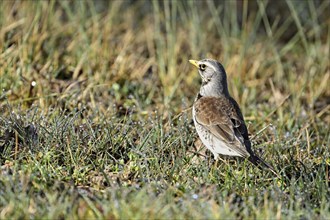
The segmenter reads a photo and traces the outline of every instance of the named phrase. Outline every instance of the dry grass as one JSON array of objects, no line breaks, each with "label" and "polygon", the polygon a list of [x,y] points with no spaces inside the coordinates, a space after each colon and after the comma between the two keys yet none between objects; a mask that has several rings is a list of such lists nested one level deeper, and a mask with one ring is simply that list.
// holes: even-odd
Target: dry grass
[{"label": "dry grass", "polygon": [[[155,1],[151,2],[107,1],[1,1],[0,6],[0,90],[0,218],[109,218],[113,219],[170,218],[184,219],[191,218],[320,218],[330,218],[329,195],[330,94],[329,83],[330,71],[329,56],[330,38],[329,1],[308,1],[300,3],[288,0],[278,3],[263,1],[226,1],[222,3],[210,1]],[[206,57],[213,58],[222,62],[227,71],[230,91],[243,110],[253,141],[255,150],[281,173],[282,178],[275,178],[269,173],[260,171],[241,159],[227,158],[215,165],[197,140],[191,118],[190,107],[201,83],[195,69],[189,66],[188,59],[201,59]]]}]

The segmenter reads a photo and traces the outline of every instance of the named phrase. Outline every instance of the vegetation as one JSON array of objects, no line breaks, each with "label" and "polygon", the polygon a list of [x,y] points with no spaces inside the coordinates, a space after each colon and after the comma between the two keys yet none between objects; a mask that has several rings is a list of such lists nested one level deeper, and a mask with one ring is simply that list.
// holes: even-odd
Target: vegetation
[{"label": "vegetation", "polygon": [[[329,172],[330,120],[330,71],[329,56],[330,38],[329,1],[223,1],[52,1],[0,1],[0,219],[35,218],[57,219],[61,218],[152,219],[232,219],[236,218],[279,219],[297,218],[302,219],[330,219],[330,176]],[[260,170],[244,159],[223,157],[216,163],[202,145],[196,134],[191,117],[191,106],[200,86],[200,79],[196,70],[188,64],[188,59],[200,59],[208,57],[221,61],[227,71],[230,92],[240,105],[245,116],[255,151],[281,174],[281,179],[266,170]]]}]

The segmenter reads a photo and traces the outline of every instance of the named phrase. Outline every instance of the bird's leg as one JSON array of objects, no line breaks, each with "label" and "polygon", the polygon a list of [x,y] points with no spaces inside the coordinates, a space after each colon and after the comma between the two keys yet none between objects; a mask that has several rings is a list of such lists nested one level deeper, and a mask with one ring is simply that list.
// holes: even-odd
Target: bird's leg
[{"label": "bird's leg", "polygon": [[220,160],[215,160],[214,166],[217,167],[218,165],[218,161]]},{"label": "bird's leg", "polygon": [[219,157],[217,156],[220,156],[216,153],[212,153],[214,154],[214,159],[215,161],[214,166],[217,167],[218,165],[218,163],[219,159],[218,161]]}]

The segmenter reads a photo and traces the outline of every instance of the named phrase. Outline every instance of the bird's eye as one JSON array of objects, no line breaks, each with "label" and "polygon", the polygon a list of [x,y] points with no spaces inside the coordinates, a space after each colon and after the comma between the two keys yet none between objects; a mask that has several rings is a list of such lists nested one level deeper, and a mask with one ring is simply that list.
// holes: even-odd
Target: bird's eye
[{"label": "bird's eye", "polygon": [[206,65],[204,64],[200,64],[199,67],[203,72],[206,68]]}]

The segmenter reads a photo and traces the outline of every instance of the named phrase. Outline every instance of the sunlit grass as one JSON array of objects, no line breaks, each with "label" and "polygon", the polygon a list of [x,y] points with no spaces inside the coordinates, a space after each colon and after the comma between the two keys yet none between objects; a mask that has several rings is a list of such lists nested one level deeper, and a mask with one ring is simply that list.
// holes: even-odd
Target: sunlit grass
[{"label": "sunlit grass", "polygon": [[[226,1],[222,3],[210,1],[154,1],[150,2],[106,1],[24,1],[20,2],[2,1],[0,5],[0,199],[0,218],[100,218],[125,219],[256,218],[260,219],[303,218],[329,219],[329,149],[330,139],[329,70],[330,24],[327,13],[330,6],[328,1],[307,1],[300,4],[296,1],[284,1],[277,5],[270,1]],[[195,69],[189,66],[188,59],[201,59],[206,57],[216,59],[222,62],[227,71],[230,92],[242,108],[256,152],[279,171],[283,178],[276,178],[266,171],[261,171],[240,158],[223,158],[216,164],[198,140],[191,118],[191,106],[200,86],[200,79]]]}]

